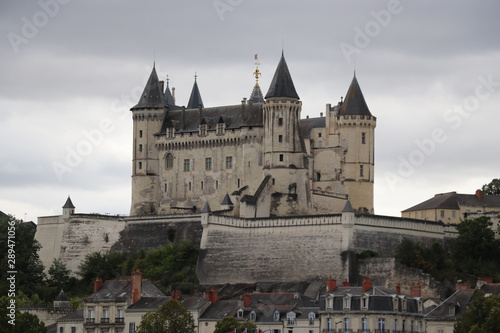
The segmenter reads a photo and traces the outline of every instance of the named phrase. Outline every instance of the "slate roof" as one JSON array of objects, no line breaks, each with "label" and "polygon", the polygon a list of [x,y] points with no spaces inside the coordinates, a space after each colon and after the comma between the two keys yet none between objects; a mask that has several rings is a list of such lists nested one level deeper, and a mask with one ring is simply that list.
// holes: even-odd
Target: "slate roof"
[{"label": "slate roof", "polygon": [[481,200],[474,194],[457,194],[457,192],[436,194],[434,197],[407,209],[406,209],[401,212],[406,212],[433,209],[448,209],[459,210],[460,206],[479,207],[481,208],[486,207],[500,207],[500,195],[483,195],[483,200]]},{"label": "slate roof", "polygon": [[75,208],[75,207],[72,202],[69,196],[68,196],[67,200],[62,208]]},{"label": "slate roof", "polygon": [[346,203],[342,211],[343,213],[346,212],[355,212],[349,199],[346,202]]},{"label": "slate roof", "polygon": [[[426,318],[431,319],[443,318],[452,319],[457,319],[461,317],[465,312],[467,307],[471,302],[475,291],[474,289],[467,289],[465,290],[461,289],[452,294],[451,296],[428,313],[427,312]],[[455,311],[453,315],[450,315],[450,306],[455,306]]]},{"label": "slate roof", "polygon": [[187,109],[183,112],[181,109],[169,110],[164,118],[161,130],[158,135],[166,135],[166,129],[173,124],[175,128],[176,133],[187,133],[191,132],[196,133],[199,131],[199,126],[204,118],[209,131],[215,131],[217,124],[221,118],[225,125],[227,130],[235,129],[247,126],[262,126],[262,104],[258,103],[257,104],[249,103],[244,106],[240,105],[234,105],[202,108],[201,115],[197,106],[196,109]]},{"label": "slate roof", "polygon": [[256,83],[253,89],[251,94],[250,99],[254,103],[262,103],[264,102],[264,98],[260,87],[258,83]]},{"label": "slate roof", "polygon": [[201,308],[209,302],[204,297],[198,296],[181,296],[180,301],[183,306],[188,309],[199,309]]},{"label": "slate roof", "polygon": [[353,79],[345,97],[344,101],[339,113],[341,115],[360,115],[371,116],[370,112],[359,85],[356,76],[354,75]]},{"label": "slate roof", "polygon": [[269,89],[265,97],[266,99],[274,97],[289,97],[299,99],[299,97],[296,91],[289,71],[283,53],[275,73],[270,85]]},{"label": "slate roof", "polygon": [[169,83],[167,79],[167,83],[164,95],[164,99],[166,103],[169,107],[173,106],[177,106],[175,104],[175,101],[172,95],[169,87]]},{"label": "slate roof", "polygon": [[142,297],[135,303],[130,305],[127,309],[127,311],[146,311],[153,310],[153,311],[159,308],[160,307],[170,299],[170,296],[159,296],[157,297]]},{"label": "slate roof", "polygon": [[239,299],[233,299],[231,300],[220,300],[210,305],[204,313],[200,316],[200,320],[203,319],[213,319],[218,320],[223,318],[227,316],[231,316],[236,317],[239,306]]},{"label": "slate roof", "polygon": [[161,89],[157,73],[154,66],[143,92],[139,101],[131,110],[140,109],[151,108],[156,109],[160,108],[164,108],[166,104],[163,91]]},{"label": "slate roof", "polygon": [[313,128],[324,128],[326,125],[326,118],[324,117],[318,117],[314,118],[311,118],[301,119],[300,122],[301,131],[304,138],[310,138]]},{"label": "slate roof", "polygon": [[[110,301],[120,302],[121,301],[126,301],[127,297],[132,294],[131,289],[130,280],[112,280],[110,281],[105,281],[102,287],[97,291],[85,298],[85,302]],[[161,291],[148,280],[142,280],[141,293],[141,297],[152,297],[165,296]]]},{"label": "slate roof", "polygon": [[190,97],[187,107],[189,109],[191,109],[198,108],[200,104],[203,108],[203,104],[201,96],[197,83],[196,78],[195,80]]},{"label": "slate roof", "polygon": [[58,319],[57,320],[58,322],[69,321],[73,322],[74,321],[83,321],[84,319],[83,313],[83,309],[77,309],[77,310]]},{"label": "slate roof", "polygon": [[488,284],[483,284],[480,289],[486,293],[484,294],[500,295],[500,283],[486,283]]},{"label": "slate roof", "polygon": [[62,289],[61,290],[59,294],[58,294],[54,300],[55,301],[70,301],[70,300],[66,295]]},{"label": "slate roof", "polygon": [[224,197],[222,203],[221,201],[221,205],[233,205],[233,204],[227,192],[226,195]]}]

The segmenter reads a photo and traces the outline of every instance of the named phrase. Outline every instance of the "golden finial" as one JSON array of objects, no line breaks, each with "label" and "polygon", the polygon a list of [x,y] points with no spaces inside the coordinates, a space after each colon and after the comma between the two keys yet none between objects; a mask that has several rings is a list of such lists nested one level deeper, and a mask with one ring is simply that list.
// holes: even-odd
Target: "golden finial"
[{"label": "golden finial", "polygon": [[256,79],[256,83],[258,84],[258,80],[261,75],[261,71],[260,73],[258,66],[261,64],[258,61],[258,54],[255,54],[254,59],[255,57],[256,63],[255,61],[256,69],[254,73],[253,73]]}]

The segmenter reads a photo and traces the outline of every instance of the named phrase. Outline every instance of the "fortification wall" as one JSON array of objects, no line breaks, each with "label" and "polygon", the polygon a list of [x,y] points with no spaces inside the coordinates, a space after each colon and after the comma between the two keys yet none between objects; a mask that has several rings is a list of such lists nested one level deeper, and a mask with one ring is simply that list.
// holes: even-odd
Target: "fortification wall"
[{"label": "fortification wall", "polygon": [[198,277],[201,284],[242,283],[253,283],[259,281],[273,282],[294,281],[317,278],[321,276],[330,275],[341,276],[343,268],[341,250],[342,236],[341,215],[333,215],[313,218],[289,218],[248,220],[219,216],[210,216],[209,221],[204,230],[197,270]]},{"label": "fortification wall", "polygon": [[126,218],[127,226],[120,232],[119,239],[121,240],[112,247],[111,251],[123,251],[134,252],[143,249],[158,249],[166,244],[179,243],[184,241],[188,241],[199,247],[203,230],[201,223],[200,215],[172,215],[163,217]]},{"label": "fortification wall", "polygon": [[62,238],[59,256],[74,276],[78,270],[78,266],[82,262],[86,255],[95,252],[106,253],[111,249],[112,245],[119,241],[120,231],[124,228],[126,223],[122,218],[116,216],[96,215],[76,214],[71,216],[70,220],[64,223],[64,230]]},{"label": "fortification wall", "polygon": [[35,238],[42,246],[38,253],[41,260],[47,273],[54,258],[58,258],[59,256],[65,225],[62,216],[49,216],[45,217],[38,217],[37,228],[35,235]]}]

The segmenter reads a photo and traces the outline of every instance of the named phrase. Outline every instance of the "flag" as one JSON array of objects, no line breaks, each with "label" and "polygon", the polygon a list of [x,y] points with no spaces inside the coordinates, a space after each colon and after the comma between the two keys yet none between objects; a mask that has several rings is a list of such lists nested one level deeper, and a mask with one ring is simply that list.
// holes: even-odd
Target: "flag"
[{"label": "flag", "polygon": [[247,333],[247,329],[246,329],[241,333]]},{"label": "flag", "polygon": [[259,333],[259,329],[257,328],[255,332],[255,333]]}]

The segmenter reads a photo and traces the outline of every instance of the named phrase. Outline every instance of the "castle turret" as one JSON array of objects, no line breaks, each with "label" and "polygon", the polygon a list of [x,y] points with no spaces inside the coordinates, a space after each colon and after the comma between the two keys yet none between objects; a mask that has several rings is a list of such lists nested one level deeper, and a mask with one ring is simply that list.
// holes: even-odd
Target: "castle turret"
[{"label": "castle turret", "polygon": [[68,221],[71,215],[75,213],[74,212],[75,207],[72,202],[70,198],[70,196],[68,196],[67,200],[63,206],[63,219],[66,221]]},{"label": "castle turret", "polygon": [[342,172],[344,185],[350,201],[353,207],[357,212],[374,213],[373,206],[374,168],[374,130],[376,126],[376,119],[369,110],[357,80],[356,75],[354,76],[337,117],[337,123],[340,135],[341,145],[345,153],[345,159]]},{"label": "castle turret", "polygon": [[197,83],[197,77],[195,74],[195,80],[190,97],[187,107],[187,109],[193,109],[197,108],[201,105],[202,109],[204,107],[199,89]]},{"label": "castle turret", "polygon": [[295,88],[283,54],[283,52],[265,99],[263,110],[264,140],[263,148],[265,169],[269,169],[269,172],[273,178],[273,193],[287,194],[294,199],[287,202],[295,201],[299,205],[294,208],[289,207],[284,211],[273,212],[277,214],[283,213],[288,214],[303,213],[310,207],[309,184],[307,165],[306,150],[300,127],[301,102]]},{"label": "castle turret", "polygon": [[160,194],[159,177],[159,167],[158,156],[154,144],[154,135],[160,131],[162,122],[167,109],[162,85],[158,79],[155,66],[152,71],[139,101],[138,104],[131,108],[133,115],[133,160],[132,183],[132,194],[131,215],[151,215],[157,212]]}]

